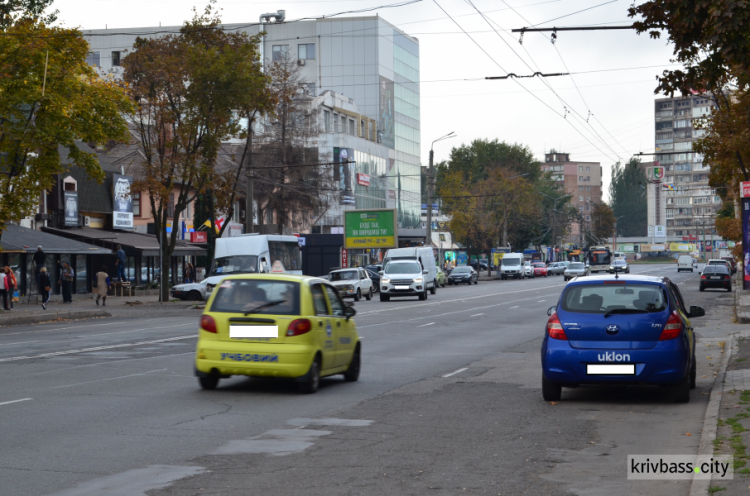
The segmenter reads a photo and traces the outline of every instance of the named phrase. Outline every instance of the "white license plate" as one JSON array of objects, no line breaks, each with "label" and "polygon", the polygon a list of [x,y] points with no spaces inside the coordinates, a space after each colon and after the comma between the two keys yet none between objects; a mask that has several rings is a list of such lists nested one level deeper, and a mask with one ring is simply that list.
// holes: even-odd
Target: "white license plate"
[{"label": "white license plate", "polygon": [[394,289],[399,290],[408,290],[410,286],[398,285],[394,287],[396,288]]},{"label": "white license plate", "polygon": [[721,279],[721,277],[719,276],[712,276],[709,278],[714,279]]},{"label": "white license plate", "polygon": [[230,338],[238,339],[247,338],[278,338],[278,326],[239,325],[230,325]]},{"label": "white license plate", "polygon": [[587,375],[635,375],[635,364],[587,364]]}]

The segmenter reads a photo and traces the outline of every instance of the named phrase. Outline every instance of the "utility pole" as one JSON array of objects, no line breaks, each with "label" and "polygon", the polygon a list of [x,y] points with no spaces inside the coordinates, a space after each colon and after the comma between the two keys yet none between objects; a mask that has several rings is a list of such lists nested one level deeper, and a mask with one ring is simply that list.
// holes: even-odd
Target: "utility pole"
[{"label": "utility pole", "polygon": [[249,162],[246,169],[247,186],[246,199],[246,224],[245,233],[254,233],[254,178],[253,163],[252,140],[253,131],[252,130],[252,122],[248,120],[249,144],[249,153],[248,158]]},{"label": "utility pole", "polygon": [[432,232],[432,190],[434,183],[434,177],[433,162],[434,154],[433,149],[434,143],[446,139],[452,138],[457,136],[452,132],[435,140],[432,143],[429,155],[429,163],[427,183],[427,215],[426,238],[426,246],[432,247],[432,240],[431,236]]}]

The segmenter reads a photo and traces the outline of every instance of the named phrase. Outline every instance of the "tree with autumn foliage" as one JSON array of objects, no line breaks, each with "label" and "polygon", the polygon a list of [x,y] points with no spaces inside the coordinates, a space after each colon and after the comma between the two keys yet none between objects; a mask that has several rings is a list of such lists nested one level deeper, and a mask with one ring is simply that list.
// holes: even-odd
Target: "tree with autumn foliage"
[{"label": "tree with autumn foliage", "polygon": [[601,242],[614,234],[616,221],[612,208],[605,203],[599,203],[594,206],[591,216],[590,227],[591,225],[591,234]]},{"label": "tree with autumn foliage", "polygon": [[95,155],[84,152],[76,145],[77,141],[101,144],[129,139],[127,124],[123,115],[131,111],[132,105],[126,93],[115,83],[100,79],[86,61],[89,46],[79,30],[47,26],[38,20],[14,11],[19,19],[2,29],[0,40],[0,147],[0,237],[8,222],[20,220],[36,211],[41,193],[54,186],[56,175],[66,170],[59,160],[58,147],[66,148],[73,164],[83,169],[94,179],[103,180],[104,174]]},{"label": "tree with autumn foliage", "polygon": [[[130,116],[136,128],[138,140],[144,159],[135,178],[134,190],[148,191],[157,232],[164,232],[169,218],[177,219],[198,194],[211,190],[214,199],[218,190],[224,190],[223,178],[232,183],[226,188],[235,191],[239,172],[230,170],[228,179],[216,170],[217,158],[222,142],[243,132],[236,113],[263,107],[268,97],[263,93],[269,79],[262,72],[258,52],[259,35],[251,37],[245,33],[223,30],[220,18],[210,3],[201,14],[195,11],[193,19],[185,23],[179,34],[150,39],[137,38],[132,52],[123,59],[124,79],[137,109]],[[170,259],[176,244],[178,229],[173,229],[161,246],[164,273],[168,273]],[[166,285],[160,289],[165,300],[169,289]]]}]

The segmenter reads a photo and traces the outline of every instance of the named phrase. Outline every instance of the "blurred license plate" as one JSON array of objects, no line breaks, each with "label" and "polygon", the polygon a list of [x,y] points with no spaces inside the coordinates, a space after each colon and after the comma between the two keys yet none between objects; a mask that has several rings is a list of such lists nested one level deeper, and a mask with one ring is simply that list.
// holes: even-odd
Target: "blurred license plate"
[{"label": "blurred license plate", "polygon": [[710,276],[710,279],[719,279],[722,277],[718,276]]},{"label": "blurred license plate", "polygon": [[587,375],[635,375],[635,364],[587,364]]},{"label": "blurred license plate", "polygon": [[409,288],[409,286],[402,285],[398,285],[394,287],[396,288],[394,289],[399,290],[408,290]]}]

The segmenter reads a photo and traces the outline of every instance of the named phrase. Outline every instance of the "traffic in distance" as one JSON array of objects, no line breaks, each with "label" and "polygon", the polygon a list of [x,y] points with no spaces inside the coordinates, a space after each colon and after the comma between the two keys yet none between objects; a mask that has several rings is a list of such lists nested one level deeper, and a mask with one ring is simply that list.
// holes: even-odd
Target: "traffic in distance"
[{"label": "traffic in distance", "polygon": [[[382,303],[395,298],[413,298],[422,302],[442,287],[479,284],[479,273],[473,265],[440,267],[431,248],[418,247],[387,250],[380,265],[335,268],[322,277],[305,276],[284,267],[301,267],[299,249],[294,237],[257,235],[217,241],[217,256],[199,294],[207,300],[201,320],[195,358],[195,373],[202,389],[215,389],[221,380],[235,375],[294,379],[302,393],[316,393],[322,377],[340,374],[350,383],[359,380],[363,348],[356,328],[354,302],[372,299],[377,292]],[[545,262],[528,260],[521,253],[504,253],[495,280],[520,279],[561,275],[566,284],[556,305],[549,308],[542,349],[542,397],[550,401],[560,401],[563,389],[587,385],[645,385],[665,387],[676,402],[688,402],[696,380],[695,338],[692,321],[706,314],[700,306],[687,306],[679,288],[669,278],[630,274],[630,265],[623,254],[613,254],[607,247],[593,247],[586,260]],[[694,258],[681,256],[675,260],[675,272],[699,270],[699,289],[731,289],[731,275],[737,268],[732,256],[709,260],[702,269]]]}]

